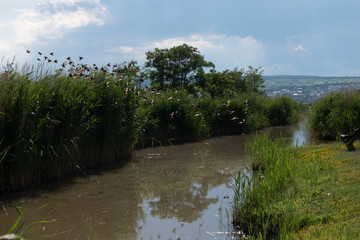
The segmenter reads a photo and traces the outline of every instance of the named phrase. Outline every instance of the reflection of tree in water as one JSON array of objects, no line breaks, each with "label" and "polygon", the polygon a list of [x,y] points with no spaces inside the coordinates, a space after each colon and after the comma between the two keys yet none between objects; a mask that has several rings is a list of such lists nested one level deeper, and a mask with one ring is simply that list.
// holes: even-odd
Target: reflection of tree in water
[{"label": "reflection of tree in water", "polygon": [[311,139],[311,136],[307,127],[307,119],[303,119],[302,121],[296,124],[289,126],[285,126],[273,127],[265,129],[264,133],[269,134],[270,138],[275,139],[279,137],[280,136],[288,143],[293,146],[299,146],[312,142],[314,142],[314,139]]},{"label": "reflection of tree in water", "polygon": [[145,188],[143,193],[148,192],[144,198],[149,200],[148,204],[151,209],[151,216],[157,216],[162,219],[169,218],[175,218],[180,222],[186,222],[190,223],[201,217],[203,213],[210,205],[218,202],[218,197],[207,197],[210,190],[215,187],[219,186],[223,184],[228,184],[232,176],[228,173],[221,172],[215,169],[222,169],[222,166],[203,167],[198,165],[205,163],[201,161],[191,161],[186,164],[181,166],[177,165],[163,167],[157,169],[157,173],[152,175],[151,180],[149,179],[141,185]]},{"label": "reflection of tree in water", "polygon": [[151,208],[151,216],[158,216],[162,219],[167,218],[171,218],[175,217],[181,222],[188,222],[190,223],[201,217],[204,210],[207,209],[210,204],[215,204],[218,200],[218,198],[206,198],[207,192],[208,191],[204,191],[204,188],[192,186],[188,191],[182,191],[174,190],[171,192],[162,195],[157,199],[156,199],[148,204]]}]

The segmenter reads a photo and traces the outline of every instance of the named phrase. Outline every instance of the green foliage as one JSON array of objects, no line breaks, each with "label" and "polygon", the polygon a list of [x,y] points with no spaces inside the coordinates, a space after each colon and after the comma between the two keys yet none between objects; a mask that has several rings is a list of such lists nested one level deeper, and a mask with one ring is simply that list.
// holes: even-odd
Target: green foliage
[{"label": "green foliage", "polygon": [[[52,221],[44,220],[37,221],[33,221],[26,217],[22,210],[19,207],[12,205],[8,206],[3,206],[3,207],[5,211],[7,207],[15,209],[18,212],[19,216],[14,222],[8,231],[7,235],[0,236],[0,240],[10,240],[19,239],[17,240],[33,239],[32,236],[33,234],[41,229],[45,228],[44,224],[49,224],[53,223]],[[46,206],[47,204],[43,205],[38,210]]]},{"label": "green foliage", "polygon": [[146,78],[146,76],[145,72],[141,71],[141,67],[137,64],[137,61],[131,61],[129,62],[124,62],[120,64],[114,65],[112,70],[114,74],[123,78],[127,77],[125,78],[131,79],[131,82],[135,84],[139,89]]},{"label": "green foliage", "polygon": [[199,100],[198,106],[199,110],[203,115],[206,122],[208,124],[211,131],[211,135],[228,134],[240,134],[245,132],[249,130],[246,126],[246,119],[248,116],[246,111],[248,107],[246,101],[246,95],[242,96],[238,95],[231,98],[220,97],[213,99],[209,97],[203,98]]},{"label": "green foliage", "polygon": [[273,207],[269,207],[272,203],[276,203],[278,197],[276,193],[280,191],[284,191],[288,182],[291,181],[294,167],[294,161],[289,152],[285,151],[285,142],[281,139],[272,142],[266,135],[261,137],[257,136],[253,143],[248,145],[253,159],[253,166],[258,172],[251,175],[249,171],[243,175],[240,171],[235,178],[234,190],[235,194],[234,203],[234,217],[233,224],[247,234],[253,236],[257,236],[262,238],[273,237],[277,235],[285,218],[285,211],[281,205],[277,205]]},{"label": "green foliage", "polygon": [[[227,134],[240,134],[245,133],[270,126],[271,119],[269,119],[268,108],[269,104],[274,100],[265,96],[253,93],[251,94],[235,94],[231,97],[219,97],[213,98],[210,96],[195,97],[185,89],[175,90],[167,90],[163,92],[153,89],[149,89],[141,101],[137,112],[137,118],[139,118],[139,135],[138,137],[140,145],[159,144],[165,144],[170,140],[173,142],[180,142],[193,140],[208,136]],[[297,109],[293,108],[289,117],[296,120]],[[275,109],[277,105],[272,108]]]},{"label": "green foliage", "polygon": [[325,139],[334,139],[338,138],[342,134],[352,134],[356,128],[360,128],[360,91],[358,90],[356,91],[342,92],[330,94],[319,100],[314,103],[311,108],[311,112],[310,123],[312,130],[317,137]]},{"label": "green foliage", "polygon": [[173,47],[169,49],[159,49],[157,48],[153,51],[146,52],[147,60],[145,65],[149,70],[149,77],[152,83],[158,84],[159,89],[163,90],[168,87],[172,88],[185,87],[189,84],[194,82],[204,71],[204,68],[214,67],[214,64],[210,62],[206,62],[203,57],[196,48],[184,44],[182,45]]},{"label": "green foliage", "polygon": [[299,113],[302,110],[300,105],[301,104],[296,102],[289,97],[283,96],[279,97],[277,97],[271,100],[269,106],[269,118],[272,126],[273,125],[286,125],[294,123],[298,121],[299,119]]},{"label": "green foliage", "polygon": [[[254,69],[250,65],[247,70],[241,69],[228,70],[221,72],[216,72],[214,64],[210,62],[206,62],[204,58],[196,48],[183,44],[185,45],[176,46],[170,49],[159,49],[157,48],[153,51],[146,52],[147,60],[145,66],[147,69],[147,75],[153,85],[151,86],[163,91],[167,88],[185,88],[194,94],[209,95],[213,98],[220,97],[231,97],[235,94],[253,93],[262,95],[264,92],[264,80],[262,76],[263,71],[259,68]],[[204,68],[212,68],[207,74]]]},{"label": "green foliage", "polygon": [[249,107],[247,111],[248,117],[246,123],[247,121],[247,128],[250,129],[259,129],[270,126],[270,122],[267,114],[268,110],[267,108],[268,104],[268,101],[271,101],[271,99],[265,96],[256,94],[250,94],[247,103]]},{"label": "green foliage", "polygon": [[[266,101],[268,100],[266,97],[254,94],[243,94],[239,95],[235,94],[232,98],[221,98],[221,97],[211,100],[205,98],[200,101],[200,105],[204,108],[211,108],[211,111],[205,111],[204,114],[210,127],[213,131],[214,134],[241,134],[268,126],[269,121],[266,114]],[[211,104],[206,102],[211,102]]]},{"label": "green foliage", "polygon": [[36,184],[50,178],[58,178],[75,171],[80,167],[87,167],[129,156],[136,139],[135,120],[135,113],[137,98],[129,78],[119,79],[102,71],[94,72],[92,79],[76,75],[72,77],[59,73],[45,76],[35,81],[30,74],[22,74],[12,70],[1,74],[0,88],[4,90],[0,94],[0,110],[2,114],[0,120],[0,132],[2,160],[0,167],[0,190],[10,190],[32,184]]},{"label": "green foliage", "polygon": [[251,66],[249,66],[247,71],[245,73],[243,69],[239,72],[236,68],[231,72],[230,73],[235,81],[235,85],[237,92],[242,93],[250,93],[263,94],[265,93],[264,88],[265,88],[264,81],[263,76],[262,78],[263,70],[260,69],[262,68],[255,68],[255,69]]},{"label": "green foliage", "polygon": [[204,92],[205,92],[211,96],[211,98],[220,97],[226,96],[231,97],[232,94],[234,89],[234,83],[228,74],[218,72],[214,71],[209,72],[211,73],[204,74],[203,78],[199,80],[197,84],[202,88]]},{"label": "green foliage", "polygon": [[13,224],[10,228],[8,232],[8,234],[13,234],[18,227],[20,226],[19,224],[22,218],[23,218],[23,214],[19,208],[15,207],[14,207],[20,215],[18,218]]},{"label": "green foliage", "polygon": [[251,239],[349,239],[358,238],[359,234],[359,212],[360,202],[357,197],[360,183],[358,158],[356,154],[345,151],[345,147],[341,144],[326,144],[295,148],[287,147],[283,140],[270,141],[267,136],[257,136],[253,142],[246,144],[251,153],[253,171],[249,170],[239,173],[234,179],[234,200],[233,225],[243,232]]},{"label": "green foliage", "polygon": [[180,142],[196,140],[206,135],[206,127],[202,116],[195,107],[195,101],[189,93],[185,90],[177,91],[179,90],[172,91],[171,90],[164,92],[150,92],[146,94],[144,99],[141,102],[138,110],[139,114],[143,120],[142,123],[142,134],[139,138],[139,140],[146,144],[152,143]]},{"label": "green foliage", "polygon": [[232,97],[237,94],[253,94],[264,95],[264,80],[262,76],[263,71],[259,68],[254,70],[250,65],[247,71],[243,69],[226,70],[222,72],[217,72],[213,70],[208,73],[204,73],[201,77],[198,78],[196,84],[201,90],[203,94],[209,94],[212,98],[219,97]]}]

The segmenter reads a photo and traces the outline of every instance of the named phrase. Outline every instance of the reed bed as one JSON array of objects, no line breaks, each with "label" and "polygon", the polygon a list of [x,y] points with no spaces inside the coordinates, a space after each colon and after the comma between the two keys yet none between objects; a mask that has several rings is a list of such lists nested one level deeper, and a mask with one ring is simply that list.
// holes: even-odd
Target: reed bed
[{"label": "reed bed", "polygon": [[252,144],[248,144],[253,161],[252,169],[254,169],[254,172],[249,168],[245,174],[239,172],[235,179],[234,190],[235,194],[234,201],[234,219],[233,224],[239,229],[243,231],[248,235],[262,237],[274,237],[280,230],[285,217],[285,210],[279,206],[270,207],[268,206],[282,199],[278,192],[284,191],[287,185],[291,182],[295,165],[294,157],[290,151],[286,149],[286,142],[280,138],[274,141],[270,140],[268,136],[257,136]]},{"label": "reed bed", "polygon": [[131,79],[112,75],[106,72],[89,69],[91,77],[83,77],[81,68],[71,68],[69,73],[56,72],[43,74],[44,71],[34,72],[22,72],[9,64],[0,76],[0,136],[1,143],[0,148],[1,155],[0,174],[0,191],[8,191],[39,183],[72,174],[80,169],[110,162],[129,156],[136,139],[135,115],[137,96],[132,89]]}]

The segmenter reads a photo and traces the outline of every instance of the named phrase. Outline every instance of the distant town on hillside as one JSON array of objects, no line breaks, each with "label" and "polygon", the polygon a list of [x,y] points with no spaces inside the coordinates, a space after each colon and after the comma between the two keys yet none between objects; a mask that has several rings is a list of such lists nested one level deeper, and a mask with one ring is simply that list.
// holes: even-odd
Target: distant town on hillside
[{"label": "distant town on hillside", "polygon": [[276,75],[274,76],[263,76],[265,81],[266,91],[269,96],[288,96],[298,101],[306,103],[311,103],[328,94],[332,92],[349,90],[360,89],[360,77],[329,77],[307,76]]}]

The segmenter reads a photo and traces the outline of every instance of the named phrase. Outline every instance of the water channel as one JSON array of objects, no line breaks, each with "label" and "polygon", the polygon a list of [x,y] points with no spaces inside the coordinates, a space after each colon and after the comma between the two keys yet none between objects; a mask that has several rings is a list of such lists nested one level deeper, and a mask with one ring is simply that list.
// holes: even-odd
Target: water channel
[{"label": "water channel", "polygon": [[[25,195],[9,203],[0,199],[0,235],[6,233],[20,215],[9,204],[21,207],[27,220],[21,231],[29,232],[31,228],[35,230],[29,235],[34,239],[73,239],[71,240],[140,239],[232,239],[231,228],[232,178],[239,170],[244,171],[246,165],[250,164],[250,158],[244,147],[244,143],[254,138],[255,134],[234,136],[225,136],[207,139],[203,141],[173,146],[152,148],[135,151],[133,159],[123,166],[112,170],[102,171],[87,178],[75,178],[65,181],[59,186]],[[263,131],[275,138],[280,135],[293,145],[304,145],[310,141],[304,123],[287,127],[270,128]]]}]

